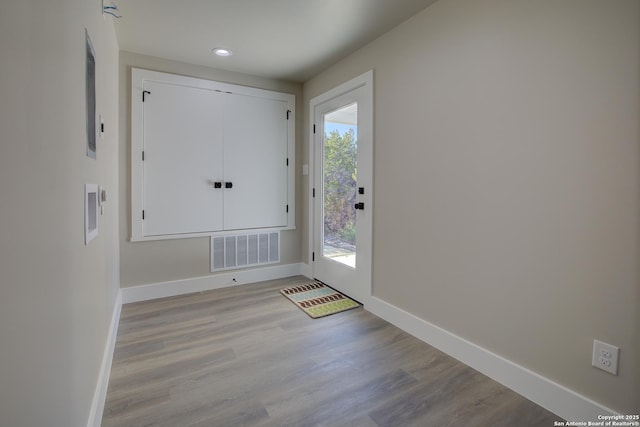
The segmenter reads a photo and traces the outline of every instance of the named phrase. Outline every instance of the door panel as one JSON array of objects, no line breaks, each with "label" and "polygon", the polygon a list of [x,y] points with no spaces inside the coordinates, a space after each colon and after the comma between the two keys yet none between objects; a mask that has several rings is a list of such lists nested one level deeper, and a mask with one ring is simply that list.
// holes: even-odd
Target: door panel
[{"label": "door panel", "polygon": [[227,93],[224,124],[224,147],[225,181],[232,183],[232,188],[225,190],[224,219],[225,229],[230,229],[287,226],[287,220],[287,137],[288,133],[287,110],[287,102],[232,94]]},{"label": "door panel", "polygon": [[314,144],[314,168],[313,185],[315,190],[313,224],[313,273],[315,278],[366,304],[371,294],[372,222],[372,149],[373,141],[372,74],[368,73],[310,101],[315,125]]},{"label": "door panel", "polygon": [[145,99],[143,123],[144,128],[143,201],[145,216],[143,223],[143,234],[149,236],[223,230],[223,213],[220,207],[223,202],[224,190],[214,188],[213,182],[222,181],[224,176],[223,161],[220,155],[223,145],[223,94],[213,91],[145,80],[143,89],[151,93]]}]

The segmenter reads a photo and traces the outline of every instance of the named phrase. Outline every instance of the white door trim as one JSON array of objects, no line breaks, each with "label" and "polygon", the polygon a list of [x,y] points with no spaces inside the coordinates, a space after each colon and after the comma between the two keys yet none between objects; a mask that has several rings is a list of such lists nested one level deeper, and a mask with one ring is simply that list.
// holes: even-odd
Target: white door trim
[{"label": "white door trim", "polygon": [[[314,249],[315,210],[313,193],[315,182],[315,140],[314,127],[316,107],[332,99],[343,95],[361,87],[366,87],[366,101],[357,107],[371,119],[358,130],[359,134],[363,135],[371,141],[361,154],[366,157],[367,161],[371,166],[370,171],[363,173],[359,170],[358,175],[359,186],[363,186],[368,190],[367,199],[367,207],[372,216],[373,208],[373,147],[374,143],[373,78],[373,69],[362,74],[320,95],[313,98],[309,101],[309,146],[308,213],[308,262],[310,276],[314,277],[314,264],[312,256]],[[362,267],[366,275],[366,280],[368,284],[368,293],[360,302],[366,305],[372,294],[372,268],[370,264],[373,258],[373,253],[368,253],[369,265]],[[373,226],[373,218],[370,223],[370,228],[367,232],[370,241],[368,246],[372,252]],[[361,147],[358,148],[360,154]]]}]

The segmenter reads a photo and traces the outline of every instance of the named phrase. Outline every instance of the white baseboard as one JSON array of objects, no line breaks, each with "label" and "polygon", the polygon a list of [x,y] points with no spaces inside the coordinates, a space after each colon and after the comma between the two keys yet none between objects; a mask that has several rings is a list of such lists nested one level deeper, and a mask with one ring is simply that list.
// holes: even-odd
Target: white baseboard
[{"label": "white baseboard", "polygon": [[112,363],[118,328],[122,304],[122,292],[120,289],[117,294],[107,338],[100,368],[98,379],[91,406],[87,426],[90,427],[100,427],[102,419],[106,398]]},{"label": "white baseboard", "polygon": [[594,401],[473,343],[451,333],[416,316],[375,297],[371,297],[365,308],[372,313],[482,373],[548,410],[569,421],[598,421],[597,415],[620,415],[614,411]]},{"label": "white baseboard", "polygon": [[121,289],[123,293],[123,304],[173,296],[222,288],[263,281],[283,278],[300,275],[302,271],[302,263],[296,263],[244,270],[230,271],[220,274],[174,281],[142,285],[124,288]]}]

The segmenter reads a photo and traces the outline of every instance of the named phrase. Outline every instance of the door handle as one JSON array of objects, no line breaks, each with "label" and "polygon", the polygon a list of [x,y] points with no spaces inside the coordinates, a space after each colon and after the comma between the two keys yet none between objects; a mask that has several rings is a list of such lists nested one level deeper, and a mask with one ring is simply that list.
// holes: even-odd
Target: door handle
[{"label": "door handle", "polygon": [[217,189],[222,188],[222,182],[215,181],[209,180],[208,183],[210,185]]},{"label": "door handle", "polygon": [[357,210],[364,210],[364,202],[358,202],[360,203],[355,203],[354,208]]},{"label": "door handle", "polygon": [[229,189],[233,187],[233,183],[231,182],[226,182],[225,184],[225,188]]}]

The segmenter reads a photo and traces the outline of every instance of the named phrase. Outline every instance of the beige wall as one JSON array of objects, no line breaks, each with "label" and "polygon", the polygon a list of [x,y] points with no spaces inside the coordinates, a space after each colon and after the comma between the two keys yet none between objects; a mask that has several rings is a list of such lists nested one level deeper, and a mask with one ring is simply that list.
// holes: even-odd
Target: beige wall
[{"label": "beige wall", "polygon": [[[0,212],[0,424],[4,426],[86,426],[119,284],[117,143],[118,113],[117,95],[118,47],[111,19],[102,19],[100,0],[55,2],[27,0],[10,0],[0,2]],[[86,158],[85,66],[85,26],[93,40],[97,63],[97,110],[105,117],[106,136],[97,142],[97,160]],[[84,245],[84,183],[95,183],[104,186],[111,196],[103,215],[99,217],[99,234],[88,246]]]},{"label": "beige wall", "polygon": [[[308,100],[369,69],[375,69],[374,295],[611,408],[626,413],[638,413],[640,398],[640,331],[639,230],[640,4],[637,0],[556,0],[534,1],[494,0],[441,0],[408,21],[304,84],[305,143],[308,147]],[[591,367],[591,350],[594,337],[620,347],[620,376],[613,376]]]},{"label": "beige wall", "polygon": [[[131,194],[130,189],[131,178],[130,171],[130,88],[131,82],[130,71],[133,67],[171,73],[289,93],[296,95],[296,181],[296,224],[301,224],[301,203],[302,189],[299,178],[301,174],[301,133],[302,121],[301,106],[301,84],[279,81],[189,64],[122,51],[120,55],[120,120],[122,124],[120,132],[120,223],[121,287],[148,284],[213,275],[210,271],[210,250],[208,237],[141,242],[130,243],[131,218],[130,207]],[[300,252],[301,230],[299,226],[297,230],[282,232],[281,237],[281,265],[301,262]]]}]

